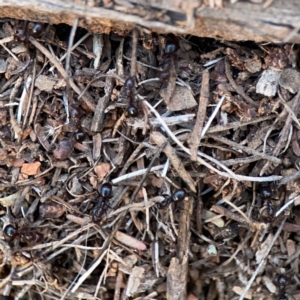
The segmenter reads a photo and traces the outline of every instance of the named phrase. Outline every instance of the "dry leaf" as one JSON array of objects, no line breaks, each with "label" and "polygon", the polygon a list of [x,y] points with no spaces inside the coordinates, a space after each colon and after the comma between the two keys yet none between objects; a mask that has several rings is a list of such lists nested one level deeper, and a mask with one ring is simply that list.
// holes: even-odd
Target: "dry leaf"
[{"label": "dry leaf", "polygon": [[[244,289],[244,287],[236,286],[235,285],[232,289],[232,291],[239,295],[241,295]],[[252,299],[253,290],[251,289],[250,288],[244,297],[246,299]]]},{"label": "dry leaf", "polygon": [[27,163],[23,164],[23,165],[21,169],[21,173],[23,173],[23,174],[31,176],[32,175],[36,175],[40,172],[40,168],[41,164],[40,162],[35,162],[33,163]]},{"label": "dry leaf", "polygon": [[101,182],[104,179],[109,172],[111,168],[109,163],[101,163],[96,166],[95,165],[94,171],[97,176],[100,180]]}]

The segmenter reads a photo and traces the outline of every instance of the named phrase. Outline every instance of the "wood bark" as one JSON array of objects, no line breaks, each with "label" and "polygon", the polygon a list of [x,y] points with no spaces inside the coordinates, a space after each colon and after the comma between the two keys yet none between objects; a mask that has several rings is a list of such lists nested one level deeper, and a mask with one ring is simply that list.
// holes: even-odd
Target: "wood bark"
[{"label": "wood bark", "polygon": [[[94,33],[108,33],[112,31],[125,36],[134,27],[139,26],[160,33],[172,32],[176,34],[190,34],[202,37],[210,37],[225,40],[237,41],[250,40],[257,42],[284,42],[299,43],[300,39],[299,31],[300,27],[300,1],[294,0],[289,1],[275,0],[266,8],[262,7],[264,3],[256,4],[247,1],[230,4],[228,0],[223,0],[223,8],[215,9],[202,5],[200,0],[163,0],[159,1],[155,0],[104,1],[90,0],[0,0],[0,18],[12,18],[43,22],[55,24],[64,23],[72,25],[74,18],[79,17],[79,25]],[[103,6],[102,2],[108,3]]]}]

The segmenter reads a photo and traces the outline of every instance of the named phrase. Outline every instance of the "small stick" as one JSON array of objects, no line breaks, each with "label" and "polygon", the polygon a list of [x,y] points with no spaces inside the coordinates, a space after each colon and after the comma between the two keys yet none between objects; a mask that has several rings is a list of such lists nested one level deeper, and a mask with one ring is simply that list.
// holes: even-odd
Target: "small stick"
[{"label": "small stick", "polygon": [[[105,91],[105,95],[101,98],[100,98],[96,107],[92,121],[91,127],[91,131],[95,132],[99,132],[102,128],[105,114],[105,110],[108,105],[114,85],[113,84],[113,78],[111,77],[106,77]],[[108,70],[108,74],[112,73],[111,69],[109,72]]]},{"label": "small stick", "polygon": [[231,85],[238,94],[243,97],[246,102],[247,102],[252,106],[257,107],[258,105],[247,95],[245,93],[242,89],[242,88],[237,85],[233,78],[231,73],[230,66],[228,59],[226,57],[225,62],[225,72],[228,79]]},{"label": "small stick", "polygon": [[[78,281],[71,291],[73,293],[77,292],[76,291],[80,286],[101,262],[105,254],[108,250],[107,248],[108,248],[111,242],[123,221],[125,217],[128,212],[128,209],[122,213],[119,217],[119,219],[114,228],[103,244],[101,249],[98,254],[98,258],[97,258],[95,263],[87,270],[85,274],[78,279]],[[157,152],[153,157],[148,167],[147,171],[144,175],[139,184],[134,191],[132,196],[129,202],[129,204],[133,203],[139,191],[147,177],[153,165],[157,158],[160,154],[162,150],[165,146],[165,143]]]},{"label": "small stick", "polygon": [[120,270],[118,270],[118,273],[116,279],[115,289],[114,296],[113,300],[119,300],[120,298],[121,292],[120,292],[123,281],[123,272]]},{"label": "small stick", "polygon": [[[66,81],[67,77],[67,75],[64,69],[56,59],[52,55],[48,50],[35,39],[31,36],[29,37],[29,41],[47,57]],[[72,78],[70,78],[69,81],[71,87],[75,92],[76,94],[80,95],[81,93],[80,89],[77,86],[74,82]],[[90,101],[87,97],[83,97],[86,104],[92,111],[95,111],[95,104]]]},{"label": "small stick", "polygon": [[208,71],[205,71],[202,76],[202,81],[200,95],[197,115],[196,122],[190,137],[188,141],[188,143],[191,149],[191,159],[196,162],[197,156],[197,152],[200,142],[201,138],[201,134],[205,119],[206,115],[206,111],[209,98],[209,77],[210,75]]},{"label": "small stick", "polygon": [[300,179],[300,171],[298,171],[294,173],[289,175],[284,176],[279,182],[279,186],[282,185],[284,185],[290,182],[298,179],[299,177]]},{"label": "small stick", "polygon": [[[75,50],[84,40],[90,36],[90,33],[88,33],[79,40],[71,47],[71,51]],[[67,51],[63,56],[59,58],[60,63],[61,62],[66,58],[67,54]],[[49,70],[48,72],[53,72],[55,68],[55,66],[52,66]],[[89,57],[92,58],[94,57]]]},{"label": "small stick", "polygon": [[[212,170],[218,174],[227,178],[234,178],[238,180],[257,181],[261,182],[265,182],[277,180],[279,180],[283,177],[279,176],[259,177],[246,176],[234,174],[234,176],[230,174],[221,171],[215,168],[208,163],[204,160],[199,157],[197,157],[197,162],[198,162],[203,165]],[[182,142],[178,140],[178,139],[172,132],[160,115],[151,105],[151,104],[146,101],[145,102],[145,103],[158,119],[165,130],[166,132],[179,147],[185,152],[190,155],[190,150],[184,146]],[[212,160],[217,161],[210,157],[208,156],[203,153],[197,152],[204,156],[212,161]],[[228,168],[227,168],[220,163],[218,163],[218,165],[222,165],[222,168],[228,171]],[[233,173],[232,171],[229,172]]]},{"label": "small stick", "polygon": [[[293,118],[293,115],[289,113],[286,119],[283,127],[280,134],[280,138],[274,150],[273,149],[273,154],[274,156],[278,156],[282,148],[285,146],[288,139],[288,136]],[[300,103],[300,90],[294,98],[295,100],[292,105],[291,110],[296,115],[298,114]],[[270,165],[270,162],[267,162],[260,172],[260,175],[263,175],[266,171]]]},{"label": "small stick", "polygon": [[259,156],[252,156],[250,157],[240,158],[232,159],[221,161],[222,164],[226,166],[230,166],[238,164],[241,165],[248,164],[259,160],[262,158]]},{"label": "small stick", "polygon": [[208,129],[207,133],[212,133],[224,131],[231,129],[234,129],[239,128],[243,126],[249,125],[261,122],[268,120],[274,119],[277,116],[273,114],[274,115],[263,116],[251,119],[251,120],[243,122],[237,121],[239,122],[235,122],[229,123],[226,125],[217,125]]},{"label": "small stick", "polygon": [[249,154],[260,156],[262,158],[278,164],[283,162],[282,161],[282,160],[277,158],[260,152],[249,147],[243,146],[230,140],[225,138],[218,135],[219,136],[212,134],[207,135],[215,140],[216,140],[228,145],[236,148],[245,152]]},{"label": "small stick", "polygon": [[130,74],[133,78],[136,74],[137,58],[137,48],[138,36],[138,32],[136,28],[134,28],[132,34],[133,34],[132,41],[132,47],[131,64],[131,70]]},{"label": "small stick", "polygon": [[[22,130],[18,124],[15,118],[14,112],[13,110],[13,106],[9,106],[9,110],[10,120],[14,133],[16,139],[19,139]],[[13,103],[13,101],[23,80],[22,76],[21,78],[20,76],[17,80],[13,89],[10,96],[10,99],[9,103]]]},{"label": "small stick", "polygon": [[164,137],[161,133],[157,132],[152,132],[150,136],[150,140],[154,142],[156,145],[160,146],[165,143],[167,143],[167,144],[163,151],[167,156],[180,177],[182,178],[192,191],[196,193],[195,183],[194,182],[191,176],[186,170],[180,158],[177,156],[176,151],[168,142],[166,137]]},{"label": "small stick", "polygon": [[[66,102],[64,99],[64,103],[68,103],[68,100],[71,95],[70,94],[70,76],[69,72],[70,68],[71,50],[71,47],[72,49],[74,39],[78,24],[78,18],[75,18],[73,22],[73,25],[70,33],[68,46],[66,59],[65,64],[65,71],[67,76],[66,79]],[[68,116],[69,110],[68,112],[68,107],[66,107],[67,119],[67,125],[68,123]],[[67,104],[64,105],[67,106]]]},{"label": "small stick", "polygon": [[286,220],[286,216],[282,221],[280,226],[279,226],[275,235],[274,236],[272,241],[265,252],[258,266],[253,274],[251,278],[248,282],[244,290],[239,299],[239,300],[243,300],[245,296],[250,288],[256,277],[260,271],[264,264],[266,259],[274,244],[282,230],[284,224]]},{"label": "small stick", "polygon": [[241,216],[237,215],[239,214],[234,213],[227,209],[222,206],[217,205],[213,205],[211,208],[211,211],[221,214],[223,214],[226,218],[237,221],[238,222],[244,224],[248,224],[245,219]]},{"label": "small stick", "polygon": [[32,98],[34,89],[36,73],[36,59],[34,59],[34,64],[32,78],[31,86],[30,91],[27,107],[24,118],[22,129],[24,129],[27,123],[27,117],[28,119],[29,112],[31,105]]}]

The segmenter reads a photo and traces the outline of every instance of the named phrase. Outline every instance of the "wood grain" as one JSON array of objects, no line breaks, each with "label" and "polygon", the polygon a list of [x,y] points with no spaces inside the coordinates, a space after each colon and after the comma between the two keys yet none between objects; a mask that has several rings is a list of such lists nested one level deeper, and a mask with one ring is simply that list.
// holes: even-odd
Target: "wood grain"
[{"label": "wood grain", "polygon": [[[300,1],[274,0],[268,8],[263,8],[263,4],[255,4],[248,2],[240,2],[233,4],[223,1],[223,8],[217,10],[206,7],[193,8],[195,19],[191,20],[190,8],[180,0],[144,1],[128,1],[126,6],[118,6],[111,2],[111,7],[97,7],[97,1],[89,0],[79,0],[75,1],[65,0],[0,0],[0,18],[12,18],[46,22],[54,24],[63,23],[72,24],[75,17],[80,19],[79,26],[83,27],[92,32],[108,33],[112,31],[124,35],[137,25],[159,33],[170,32],[181,34],[191,34],[203,37],[210,37],[219,39],[236,41],[251,40],[258,42],[266,41],[275,42],[288,42],[299,43],[300,39],[298,32],[300,28]],[[187,2],[196,5],[194,1]]]}]

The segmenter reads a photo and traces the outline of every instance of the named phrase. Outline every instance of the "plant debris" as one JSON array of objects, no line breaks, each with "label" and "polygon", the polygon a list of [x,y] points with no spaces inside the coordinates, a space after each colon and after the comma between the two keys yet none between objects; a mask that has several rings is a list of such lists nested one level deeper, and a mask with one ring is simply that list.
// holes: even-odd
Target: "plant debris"
[{"label": "plant debris", "polygon": [[300,227],[298,214],[300,199],[299,143],[300,129],[298,118],[300,103],[298,45],[256,45],[252,43],[235,43],[187,36],[157,35],[147,30],[135,29],[127,36],[119,36],[112,33],[91,35],[76,25],[53,25],[6,19],[1,23],[0,72],[0,206],[2,231],[0,237],[0,293],[8,299],[222,299],[300,299],[298,234]]}]

